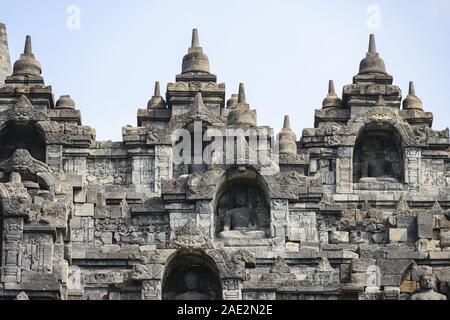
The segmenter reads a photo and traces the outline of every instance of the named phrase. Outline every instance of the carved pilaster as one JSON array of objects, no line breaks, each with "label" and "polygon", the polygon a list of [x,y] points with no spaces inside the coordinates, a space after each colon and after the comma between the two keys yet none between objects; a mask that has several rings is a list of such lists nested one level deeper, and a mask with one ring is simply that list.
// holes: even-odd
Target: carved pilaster
[{"label": "carved pilaster", "polygon": [[172,148],[169,146],[157,145],[159,146],[155,146],[155,191],[159,196],[161,193],[161,181],[164,180],[172,179],[173,174],[172,157]]},{"label": "carved pilaster", "polygon": [[21,217],[5,217],[3,221],[2,251],[1,274],[1,281],[5,283],[21,283],[21,265],[22,259],[23,233],[24,219]]},{"label": "carved pilaster", "polygon": [[155,192],[155,159],[153,155],[137,155],[132,157],[132,184],[136,186],[136,189],[140,192]]},{"label": "carved pilaster", "polygon": [[242,286],[243,288],[242,280],[238,279],[226,279],[224,280],[223,281],[223,299],[226,300],[242,300]]},{"label": "carved pilaster", "polygon": [[338,150],[338,157],[336,161],[336,187],[337,193],[348,193],[352,192],[353,178],[353,149],[348,147],[340,147]]},{"label": "carved pilaster", "polygon": [[142,297],[142,300],[160,300],[162,299],[161,290],[162,292],[161,285],[161,280],[147,280],[142,282],[142,289],[141,293]]},{"label": "carved pilaster", "polygon": [[58,172],[62,170],[62,159],[63,159],[62,155],[63,149],[62,145],[47,145],[46,156],[46,164],[52,168],[55,172]]},{"label": "carved pilaster", "polygon": [[[288,207],[288,200],[282,199],[273,199],[271,202],[271,237],[276,238],[285,239],[287,234],[289,214]],[[284,242],[279,244],[284,246]]]},{"label": "carved pilaster", "polygon": [[404,161],[405,169],[405,184],[409,185],[409,189],[412,191],[419,191],[420,180],[421,172],[421,149],[415,148],[405,148],[405,157]]}]

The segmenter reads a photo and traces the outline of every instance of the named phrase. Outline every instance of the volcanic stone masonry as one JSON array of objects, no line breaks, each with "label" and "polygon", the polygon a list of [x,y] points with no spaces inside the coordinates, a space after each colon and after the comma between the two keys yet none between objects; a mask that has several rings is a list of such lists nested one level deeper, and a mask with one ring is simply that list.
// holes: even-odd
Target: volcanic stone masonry
[{"label": "volcanic stone masonry", "polygon": [[175,163],[171,134],[182,127],[192,132],[194,121],[201,120],[206,129],[249,128],[265,129],[274,138],[273,129],[257,125],[256,112],[246,100],[244,86],[227,101],[225,87],[210,70],[209,60],[201,47],[197,30],[193,31],[192,44],[183,60],[181,72],[162,97],[158,81],[146,108],[137,110],[137,127],[124,126],[122,142],[102,142],[95,139],[95,130],[82,124],[80,112],[71,97],[65,94],[55,102],[51,87],[45,85],[41,66],[32,49],[31,37],[27,36],[24,52],[11,69],[5,26],[0,24],[0,234],[1,240],[0,295],[1,299],[136,300],[179,299],[280,300],[424,300],[447,299],[450,295],[450,150],[449,130],[437,131],[432,129],[433,115],[426,111],[411,82],[405,100],[379,55],[372,34],[368,52],[351,84],[344,86],[342,98],[338,98],[332,80],[322,107],[316,111],[314,128],[304,130],[299,141],[291,129],[288,116],[282,130],[274,140],[279,146],[279,160],[272,174],[264,174],[265,167],[261,164],[247,165]]}]

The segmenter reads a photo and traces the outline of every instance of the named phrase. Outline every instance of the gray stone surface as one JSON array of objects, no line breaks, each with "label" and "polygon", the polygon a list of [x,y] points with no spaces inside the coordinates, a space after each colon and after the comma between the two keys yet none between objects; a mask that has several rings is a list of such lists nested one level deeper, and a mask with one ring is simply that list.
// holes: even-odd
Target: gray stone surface
[{"label": "gray stone surface", "polygon": [[[393,82],[371,36],[368,52],[351,84],[344,86],[342,99],[338,97],[332,80],[321,108],[316,111],[314,128],[305,128],[299,140],[286,115],[282,131],[276,136],[271,128],[258,125],[256,112],[247,101],[243,85],[227,102],[225,88],[211,72],[208,58],[200,46],[198,31],[194,29],[191,46],[183,60],[182,72],[163,94],[158,81],[145,109],[138,109],[137,126],[124,126],[122,142],[97,141],[94,129],[82,125],[80,111],[72,98],[66,95],[54,101],[52,88],[45,85],[41,66],[31,47],[31,38],[27,37],[24,52],[11,69],[4,25],[0,25],[0,105],[0,195],[1,233],[0,298],[9,299],[130,300],[191,299],[262,300],[285,299],[308,300],[333,299],[373,300],[422,299],[444,299],[449,290],[450,246],[449,197],[450,189],[449,130],[437,131],[432,128],[433,115],[426,111],[412,83],[402,105],[402,92]],[[202,134],[210,129],[223,133],[230,129],[267,131],[265,141],[278,148],[273,149],[264,144],[240,154],[223,147],[211,157],[218,161],[227,155],[235,162],[178,163],[171,135],[181,129],[192,133],[200,120]],[[269,163],[236,163],[236,160],[248,160],[259,151],[268,152]],[[212,144],[206,143],[200,150],[205,151]],[[188,152],[187,160],[196,155]]]}]

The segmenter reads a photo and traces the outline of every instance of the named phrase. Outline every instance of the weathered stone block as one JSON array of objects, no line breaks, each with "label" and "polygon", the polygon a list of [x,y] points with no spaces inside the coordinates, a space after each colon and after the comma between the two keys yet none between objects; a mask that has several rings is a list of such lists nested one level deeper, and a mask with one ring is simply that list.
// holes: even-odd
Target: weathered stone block
[{"label": "weathered stone block", "polygon": [[413,242],[417,241],[417,221],[416,217],[412,216],[407,216],[401,215],[397,217],[397,228],[403,229],[406,228],[407,230],[407,235],[408,241]]},{"label": "weathered stone block", "polygon": [[329,234],[329,242],[332,244],[340,244],[349,243],[349,232],[343,231],[331,231]]},{"label": "weathered stone block", "polygon": [[361,259],[357,259],[353,260],[352,265],[352,272],[367,272],[372,270],[376,268],[376,261],[375,259],[367,258],[359,258]]},{"label": "weathered stone block", "polygon": [[94,204],[84,203],[86,204],[76,204],[75,207],[75,216],[84,217],[93,217],[94,215]]},{"label": "weathered stone block", "polygon": [[441,248],[446,249],[446,248],[450,248],[450,231],[447,231],[441,230],[440,235],[440,242]]},{"label": "weathered stone block", "polygon": [[359,257],[360,256],[356,253],[351,251],[347,251],[345,250],[344,249],[342,258],[347,259],[358,259]]},{"label": "weathered stone block", "polygon": [[400,291],[402,292],[409,293],[414,293],[417,289],[417,282],[415,281],[403,281],[400,287]]},{"label": "weathered stone block", "polygon": [[418,235],[419,239],[432,239],[433,237],[433,215],[429,213],[420,212],[422,213],[418,213],[417,219],[418,229]]},{"label": "weathered stone block", "polygon": [[[97,192],[95,191],[87,191],[86,194],[86,202],[88,203],[97,204],[97,196]],[[98,204],[102,204],[100,203],[98,203]]]},{"label": "weathered stone block", "polygon": [[437,246],[439,246],[439,241],[437,240],[420,239],[418,242],[417,249],[420,252],[426,252],[435,251],[437,250]]},{"label": "weathered stone block", "polygon": [[75,190],[74,193],[74,203],[85,203],[86,201],[86,191],[84,190]]},{"label": "weathered stone block", "polygon": [[286,252],[299,252],[300,248],[300,244],[298,243],[290,242],[286,242],[285,247]]},{"label": "weathered stone block", "polygon": [[389,230],[389,239],[391,243],[406,242],[408,241],[407,233],[407,229],[405,228],[395,228],[397,229],[392,228],[390,229]]}]

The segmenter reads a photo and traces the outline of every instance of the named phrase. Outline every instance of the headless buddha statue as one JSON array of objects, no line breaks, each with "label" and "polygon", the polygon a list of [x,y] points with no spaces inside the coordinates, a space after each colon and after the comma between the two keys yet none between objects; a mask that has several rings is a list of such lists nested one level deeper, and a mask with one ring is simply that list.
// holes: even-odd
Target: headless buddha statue
[{"label": "headless buddha statue", "polygon": [[364,145],[364,159],[361,164],[361,178],[359,182],[363,183],[366,182],[386,182],[397,183],[398,179],[394,178],[394,172],[392,162],[388,160],[386,155],[382,148],[381,144],[378,140],[374,139],[375,140],[370,140],[370,144]]}]

